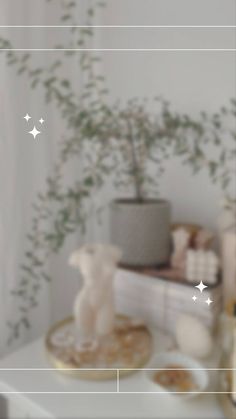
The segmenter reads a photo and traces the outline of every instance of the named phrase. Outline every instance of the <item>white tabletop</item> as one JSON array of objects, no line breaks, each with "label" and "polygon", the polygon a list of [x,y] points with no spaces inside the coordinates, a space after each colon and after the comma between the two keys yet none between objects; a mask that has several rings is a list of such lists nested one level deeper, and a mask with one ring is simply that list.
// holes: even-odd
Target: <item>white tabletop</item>
[{"label": "white tabletop", "polygon": [[[94,382],[79,380],[64,376],[60,373],[53,371],[48,363],[44,348],[44,342],[42,338],[0,361],[0,392],[4,397],[27,407],[30,417],[34,417],[32,413],[41,417],[60,418],[114,418],[174,418],[189,419],[193,418],[216,419],[224,418],[215,394],[203,394],[190,400],[181,400],[170,395],[142,393],[145,386],[145,377],[143,371],[139,371],[128,377],[120,379],[120,393],[117,393],[117,384],[115,380],[100,382]],[[162,350],[172,344],[164,334],[157,333],[155,337],[155,345],[158,350]],[[141,392],[135,394],[131,392]]]}]

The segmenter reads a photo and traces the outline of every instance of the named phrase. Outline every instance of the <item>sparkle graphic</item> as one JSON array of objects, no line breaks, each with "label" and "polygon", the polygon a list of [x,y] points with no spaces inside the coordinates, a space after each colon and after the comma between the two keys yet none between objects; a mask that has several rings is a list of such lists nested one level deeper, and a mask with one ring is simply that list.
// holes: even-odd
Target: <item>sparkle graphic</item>
[{"label": "sparkle graphic", "polygon": [[35,139],[37,135],[41,133],[41,132],[37,130],[35,126],[34,126],[33,130],[29,132],[29,133],[33,135],[34,139]]},{"label": "sparkle graphic", "polygon": [[194,287],[197,288],[200,290],[201,294],[205,288],[206,288],[208,287],[204,285],[202,281],[199,283],[200,284]]},{"label": "sparkle graphic", "polygon": [[41,119],[39,121],[42,125],[44,122],[44,120],[41,116]]},{"label": "sparkle graphic", "polygon": [[208,297],[209,298],[205,301],[206,303],[206,305],[207,303],[209,307],[212,302],[213,304],[213,301]]},{"label": "sparkle graphic", "polygon": [[24,118],[28,123],[29,119],[31,119],[31,116],[27,113],[24,117]]},{"label": "sparkle graphic", "polygon": [[198,298],[194,295],[192,298],[193,301],[195,302],[197,299]]}]

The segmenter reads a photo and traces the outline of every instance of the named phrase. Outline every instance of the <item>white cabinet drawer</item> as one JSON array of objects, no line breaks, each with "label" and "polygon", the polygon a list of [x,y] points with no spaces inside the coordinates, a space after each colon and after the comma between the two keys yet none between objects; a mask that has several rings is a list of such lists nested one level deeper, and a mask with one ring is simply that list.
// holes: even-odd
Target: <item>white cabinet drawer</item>
[{"label": "white cabinet drawer", "polygon": [[[31,402],[31,401],[27,399],[27,395],[15,394],[5,394],[11,391],[4,386],[0,384],[0,419],[28,419],[43,418],[48,419],[53,417],[48,414],[39,407]],[[1,393],[2,390],[2,395]]]}]

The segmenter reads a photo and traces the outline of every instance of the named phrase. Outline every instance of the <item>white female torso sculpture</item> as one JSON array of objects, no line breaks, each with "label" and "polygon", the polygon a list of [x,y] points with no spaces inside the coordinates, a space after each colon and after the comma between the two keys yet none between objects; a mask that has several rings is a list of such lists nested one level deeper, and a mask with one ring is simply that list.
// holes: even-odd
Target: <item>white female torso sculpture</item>
[{"label": "white female torso sculpture", "polygon": [[87,345],[91,345],[96,344],[99,338],[113,332],[115,313],[114,308],[113,279],[117,265],[121,257],[121,253],[119,249],[108,245],[95,244],[83,246],[72,254],[69,260],[69,264],[74,267],[79,268],[83,277],[84,281],[82,289],[76,298],[74,306],[74,312],[77,334],[77,346],[82,348]]}]

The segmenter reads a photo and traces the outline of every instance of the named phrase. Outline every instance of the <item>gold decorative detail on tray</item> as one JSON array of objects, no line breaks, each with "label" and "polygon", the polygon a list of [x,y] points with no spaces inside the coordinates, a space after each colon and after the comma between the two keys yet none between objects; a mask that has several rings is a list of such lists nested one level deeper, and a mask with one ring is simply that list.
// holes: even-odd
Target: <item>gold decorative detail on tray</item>
[{"label": "gold decorative detail on tray", "polygon": [[149,360],[152,350],[152,337],[149,331],[145,325],[131,318],[124,316],[117,316],[114,332],[108,336],[103,338],[97,347],[91,350],[77,351],[75,344],[75,325],[72,317],[65,320],[53,326],[46,336],[46,347],[50,362],[57,369],[64,373],[79,378],[90,380],[104,380],[116,378],[117,374],[115,369],[121,369],[120,376],[128,375],[132,373],[132,368],[142,368]]}]

